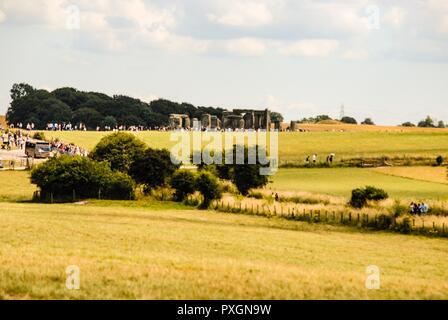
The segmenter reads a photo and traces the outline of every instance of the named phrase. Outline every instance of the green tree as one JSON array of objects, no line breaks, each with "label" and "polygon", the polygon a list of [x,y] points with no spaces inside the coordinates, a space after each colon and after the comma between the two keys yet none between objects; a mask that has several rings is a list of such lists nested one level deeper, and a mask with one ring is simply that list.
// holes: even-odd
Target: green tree
[{"label": "green tree", "polygon": [[125,173],[129,173],[132,164],[138,156],[144,153],[146,148],[145,144],[130,133],[116,132],[102,138],[98,144],[95,147],[90,155],[92,159],[99,161],[108,161],[110,164],[112,169],[120,171]]},{"label": "green tree", "polygon": [[[255,164],[249,164],[249,154],[251,153],[257,155],[259,161],[260,159],[260,155],[266,152],[257,146],[253,146],[249,148],[245,146],[243,149],[243,155],[244,159],[240,165],[235,161],[239,148],[235,145],[233,148],[233,154],[234,164],[222,164],[216,166],[216,171],[221,179],[231,180],[235,185],[240,193],[243,195],[247,195],[250,189],[264,187],[269,181],[267,175],[260,175],[260,169],[266,166],[260,164],[257,160]],[[223,159],[225,159],[225,155],[223,155]]]},{"label": "green tree", "polygon": [[438,126],[436,127],[441,128],[445,128],[446,127],[444,121],[442,121],[442,120],[438,122]]},{"label": "green tree", "polygon": [[88,158],[81,157],[61,156],[63,157],[53,158],[34,168],[31,173],[31,182],[39,187],[41,191],[41,197],[49,199],[50,193],[54,199],[63,200],[73,200],[74,194],[77,199],[96,198],[100,196],[107,199],[129,199],[134,198],[134,181],[127,174],[112,171],[108,163],[104,162],[100,163]]},{"label": "green tree", "polygon": [[416,127],[414,126],[416,125],[411,122],[405,122],[401,124],[401,126],[406,127]]},{"label": "green tree", "polygon": [[274,122],[278,122],[282,123],[284,120],[284,118],[282,114],[278,112],[271,112],[271,121]]},{"label": "green tree", "polygon": [[429,116],[426,117],[426,118],[418,123],[418,127],[435,127],[434,120]]},{"label": "green tree", "polygon": [[222,190],[217,178],[211,173],[206,171],[201,171],[198,175],[195,182],[195,188],[201,193],[203,197],[203,201],[200,208],[207,209],[212,201],[220,199],[222,196]]},{"label": "green tree", "polygon": [[130,167],[130,174],[136,182],[143,185],[146,192],[153,188],[164,185],[173,174],[180,166],[172,163],[170,153],[168,150],[164,149],[160,150],[148,148],[143,152],[141,153],[137,153]]},{"label": "green tree", "polygon": [[343,123],[350,124],[357,124],[357,122],[355,118],[347,116],[343,117],[340,121]]},{"label": "green tree", "polygon": [[371,118],[367,118],[360,124],[367,125],[375,125],[375,124]]},{"label": "green tree", "polygon": [[74,112],[73,115],[72,121],[77,124],[79,123],[83,123],[90,129],[94,129],[98,126],[100,125],[103,120],[103,116],[97,111],[95,109],[84,107],[82,107]]},{"label": "green tree", "polygon": [[112,116],[106,116],[101,123],[101,125],[103,128],[107,126],[108,127],[112,129],[114,129],[118,124],[116,119]]},{"label": "green tree", "polygon": [[196,191],[195,187],[195,174],[190,171],[186,170],[177,170],[173,175],[170,180],[170,184],[175,190],[174,199],[177,201],[183,201],[188,195],[192,194]]}]

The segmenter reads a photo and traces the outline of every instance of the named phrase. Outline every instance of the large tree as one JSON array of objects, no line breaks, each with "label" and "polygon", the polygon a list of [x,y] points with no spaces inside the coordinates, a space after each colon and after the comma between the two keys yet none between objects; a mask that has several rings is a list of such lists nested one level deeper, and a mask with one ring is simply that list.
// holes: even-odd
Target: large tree
[{"label": "large tree", "polygon": [[110,164],[112,169],[120,171],[125,173],[129,173],[132,164],[138,156],[144,152],[146,148],[146,145],[132,134],[123,132],[117,132],[103,137],[95,147],[90,155],[94,160],[101,161],[108,161]]}]

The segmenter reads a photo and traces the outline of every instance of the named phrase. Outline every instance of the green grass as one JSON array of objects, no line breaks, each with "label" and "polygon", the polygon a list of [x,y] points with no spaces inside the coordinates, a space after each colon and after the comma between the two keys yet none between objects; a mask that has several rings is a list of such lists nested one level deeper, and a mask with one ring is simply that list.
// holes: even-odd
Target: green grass
[{"label": "green grass", "polygon": [[30,183],[29,176],[30,175],[28,171],[0,171],[0,202],[5,201],[27,201],[31,200],[36,187]]},{"label": "green grass", "polygon": [[387,175],[370,169],[352,168],[325,168],[323,169],[280,169],[276,175],[272,177],[273,183],[268,186],[274,190],[285,191],[305,191],[315,193],[349,197],[352,189],[369,185],[381,188],[387,191],[392,198],[445,200],[448,199],[448,184],[444,184],[433,182],[421,181],[408,178]]},{"label": "green grass", "polygon": [[[361,157],[434,157],[441,155],[448,156],[448,130],[437,132],[319,132],[291,133],[279,133],[279,161],[304,161],[307,155],[317,153],[320,160],[325,161],[326,156],[331,153],[336,153],[336,160]],[[47,137],[59,138],[66,143],[75,143],[91,150],[101,138],[107,134],[106,132],[46,132]],[[170,142],[170,132],[138,132],[137,136],[151,146],[157,148],[168,148],[174,145],[174,142]]]},{"label": "green grass", "polygon": [[[448,265],[448,242],[444,240],[382,233],[369,233],[353,232],[347,228],[322,226],[275,219],[192,210],[166,204],[148,205],[144,208],[121,206],[121,202],[95,202],[85,206],[2,203],[0,214],[0,298],[41,299],[240,299],[448,299],[448,285],[446,280]],[[65,270],[68,265],[78,265],[81,271],[81,289],[75,292],[65,289]],[[366,267],[373,264],[381,269],[381,290],[369,290],[365,289]]]}]

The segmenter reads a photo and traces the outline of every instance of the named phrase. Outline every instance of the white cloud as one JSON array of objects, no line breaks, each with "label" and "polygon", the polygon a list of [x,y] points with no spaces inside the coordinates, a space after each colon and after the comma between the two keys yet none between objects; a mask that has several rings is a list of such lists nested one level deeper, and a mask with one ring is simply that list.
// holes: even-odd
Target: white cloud
[{"label": "white cloud", "polygon": [[6,16],[4,12],[0,10],[0,23],[1,23],[6,20]]},{"label": "white cloud", "polygon": [[305,39],[307,40],[302,40],[292,43],[288,43],[280,46],[279,51],[282,55],[291,56],[319,57],[326,57],[332,54],[334,54],[340,43],[336,40],[330,39]]},{"label": "white cloud", "polygon": [[253,1],[227,1],[222,4],[220,8],[215,10],[213,13],[208,13],[207,16],[210,21],[225,25],[232,26],[255,27],[268,24],[272,22],[273,18],[271,11],[265,3]]},{"label": "white cloud", "polygon": [[266,46],[263,41],[258,39],[248,38],[241,38],[239,39],[235,39],[227,41],[226,46],[225,46],[228,52],[234,55],[243,56],[260,56],[264,54],[266,50]]}]

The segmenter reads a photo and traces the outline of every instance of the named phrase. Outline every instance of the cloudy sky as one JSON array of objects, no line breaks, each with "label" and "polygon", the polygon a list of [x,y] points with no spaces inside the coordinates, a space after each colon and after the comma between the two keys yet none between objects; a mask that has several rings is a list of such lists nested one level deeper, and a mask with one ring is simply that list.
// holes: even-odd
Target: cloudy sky
[{"label": "cloudy sky", "polygon": [[369,117],[382,124],[397,124],[406,120],[417,121],[428,114],[440,120],[448,121],[448,0],[442,0],[230,0],[27,0],[0,0],[0,114],[5,113],[9,103],[9,90],[14,82],[25,82],[50,90],[67,85],[84,90],[135,96],[147,101],[160,97],[207,106],[269,108],[283,113],[288,120],[319,114],[339,117],[340,106],[344,104],[346,114],[354,116],[359,120]]}]

